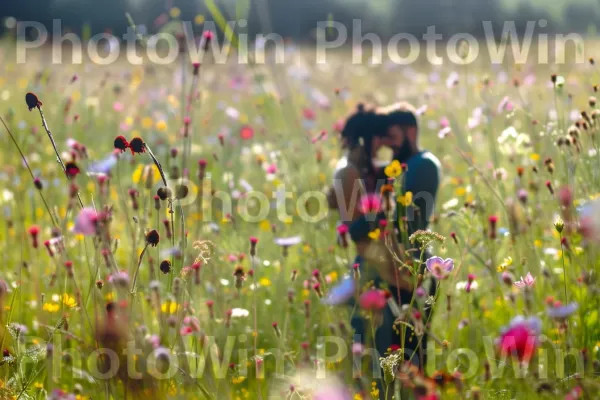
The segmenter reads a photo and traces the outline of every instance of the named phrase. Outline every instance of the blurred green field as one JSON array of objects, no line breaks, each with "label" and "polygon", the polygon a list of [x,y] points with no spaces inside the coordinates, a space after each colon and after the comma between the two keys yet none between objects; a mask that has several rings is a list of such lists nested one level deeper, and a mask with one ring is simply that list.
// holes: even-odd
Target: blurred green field
[{"label": "blurred green field", "polygon": [[[599,395],[600,353],[598,236],[588,229],[582,237],[581,208],[600,195],[599,115],[593,98],[600,77],[597,64],[587,61],[598,47],[590,40],[581,64],[545,65],[535,63],[491,65],[482,58],[469,66],[415,64],[410,66],[353,64],[347,51],[333,53],[325,65],[314,63],[314,49],[288,46],[285,65],[216,65],[209,59],[203,62],[196,82],[189,59],[166,66],[117,64],[53,65],[47,49],[31,55],[26,64],[15,64],[13,44],[0,43],[0,113],[34,175],[44,187],[39,192],[6,128],[2,127],[0,244],[2,264],[0,347],[5,351],[0,362],[0,398],[43,399],[199,398],[384,399],[377,382],[400,398],[577,398],[594,399]],[[455,269],[441,284],[437,298],[418,298],[415,303],[420,310],[434,308],[428,332],[436,356],[424,375],[397,366],[394,384],[370,377],[368,356],[353,370],[349,319],[354,309],[324,305],[313,287],[315,269],[320,273],[324,297],[351,271],[355,249],[339,247],[336,231],[337,213],[326,208],[321,196],[330,186],[334,167],[343,154],[336,126],[361,102],[382,105],[405,99],[420,109],[420,145],[438,155],[444,170],[431,229],[447,239],[433,245],[433,255],[454,259]],[[63,160],[75,162],[82,172],[73,179],[84,206],[111,212],[101,234],[86,236],[72,232],[81,209],[59,165],[37,110],[29,111],[24,97],[29,91],[37,94]],[[519,373],[519,363],[496,353],[495,340],[517,315],[541,319],[540,343],[529,365]],[[190,189],[185,199],[173,201],[173,215],[167,203],[153,198],[163,183],[148,154],[119,153],[106,181],[89,172],[113,157],[115,136],[142,137],[162,165],[173,190],[183,182]],[[154,349],[156,355],[180,356],[177,368],[155,367],[168,376],[167,380],[148,372],[147,359]],[[96,367],[98,348],[114,349],[120,367],[112,374]],[[336,360],[319,337],[339,337],[347,355]],[[579,305],[573,314],[560,320],[549,315],[556,302]],[[512,284],[530,272],[537,280],[525,290]],[[155,228],[161,236],[157,247],[146,245],[146,233]],[[498,238],[489,238],[489,217],[498,217]],[[292,194],[283,207],[273,207],[281,189]],[[129,359],[124,351],[129,341],[141,351]],[[554,225],[559,215],[566,225],[560,234]],[[242,267],[246,278],[236,287],[236,275]],[[257,237],[256,256],[252,258],[250,238]],[[163,260],[172,262],[169,273],[160,272]],[[200,160],[206,161],[204,179],[199,180]],[[128,367],[142,372],[138,380],[127,373]],[[170,239],[163,221],[174,222]],[[469,274],[475,275],[470,290],[465,290]],[[184,137],[186,117],[189,121],[189,138]],[[598,206],[592,209],[593,223],[598,219]]]}]

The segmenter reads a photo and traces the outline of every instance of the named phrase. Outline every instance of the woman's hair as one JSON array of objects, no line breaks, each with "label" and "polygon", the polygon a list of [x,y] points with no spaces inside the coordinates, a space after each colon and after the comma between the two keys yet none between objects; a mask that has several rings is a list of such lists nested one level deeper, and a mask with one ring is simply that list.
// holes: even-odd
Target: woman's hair
[{"label": "woman's hair", "polygon": [[366,174],[374,175],[375,173],[372,163],[370,160],[372,151],[373,138],[387,135],[388,122],[386,116],[371,109],[367,111],[363,104],[359,104],[355,113],[348,118],[341,134],[343,142],[343,147],[353,150],[358,147],[362,147],[360,164]]},{"label": "woman's hair", "polygon": [[359,145],[364,145],[367,154],[370,154],[370,148],[373,137],[382,136],[386,136],[388,124],[386,116],[373,110],[367,110],[362,103],[357,106],[356,112],[347,119],[341,134],[344,143],[344,147],[353,148]]}]

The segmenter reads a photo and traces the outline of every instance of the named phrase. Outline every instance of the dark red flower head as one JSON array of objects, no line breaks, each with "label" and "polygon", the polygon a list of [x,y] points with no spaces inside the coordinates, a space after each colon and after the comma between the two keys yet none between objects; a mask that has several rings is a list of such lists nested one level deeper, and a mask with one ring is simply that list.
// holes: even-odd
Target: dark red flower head
[{"label": "dark red flower head", "polygon": [[494,215],[493,215],[488,218],[489,224],[489,236],[491,239],[495,239],[497,235],[496,234],[496,228],[498,220],[498,217]]},{"label": "dark red flower head", "polygon": [[35,94],[30,92],[31,93],[27,93],[25,98],[29,111],[33,110],[34,108],[42,106],[42,103]]},{"label": "dark red flower head", "polygon": [[162,187],[157,190],[157,195],[160,199],[164,201],[171,197],[172,193],[170,189],[167,187]]},{"label": "dark red flower head", "polygon": [[35,225],[33,225],[28,228],[28,232],[32,239],[32,244],[34,248],[37,248],[38,246],[38,236],[41,230],[39,226]]},{"label": "dark red flower head", "polygon": [[167,274],[171,271],[171,262],[168,260],[163,260],[160,265],[160,269],[162,273]]},{"label": "dark red flower head", "polygon": [[197,76],[199,73],[199,71],[201,64],[200,62],[194,62],[193,65],[193,74]]},{"label": "dark red flower head", "polygon": [[124,136],[117,136],[114,140],[114,148],[120,151],[121,152],[125,152],[128,147],[129,149],[129,143]]},{"label": "dark red flower head", "polygon": [[35,177],[37,178],[34,178],[34,185],[38,190],[42,190],[43,188],[43,184],[40,178],[39,177]]},{"label": "dark red flower head", "polygon": [[68,179],[74,179],[81,171],[77,165],[73,162],[69,162],[65,164],[65,172],[67,176]]},{"label": "dark red flower head", "polygon": [[208,50],[208,47],[210,43],[214,37],[214,33],[211,31],[204,31],[202,36],[203,38],[204,44],[203,42],[203,47],[205,51]]},{"label": "dark red flower head", "polygon": [[154,247],[158,245],[160,237],[158,232],[156,230],[152,230],[146,234],[146,243],[149,245]]},{"label": "dark red flower head", "polygon": [[132,154],[139,153],[144,153],[146,150],[145,144],[143,140],[139,137],[134,137],[129,144],[129,147],[132,153]]}]

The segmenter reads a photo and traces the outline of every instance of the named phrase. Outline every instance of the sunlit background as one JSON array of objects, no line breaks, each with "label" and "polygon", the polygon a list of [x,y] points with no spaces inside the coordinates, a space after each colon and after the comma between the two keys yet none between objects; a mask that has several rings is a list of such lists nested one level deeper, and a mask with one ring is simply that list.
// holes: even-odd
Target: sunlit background
[{"label": "sunlit background", "polygon": [[[309,38],[318,21],[330,19],[347,23],[356,17],[361,19],[364,31],[374,32],[383,35],[390,35],[400,32],[421,33],[430,25],[435,25],[438,33],[469,32],[477,33],[481,31],[481,20],[491,20],[500,24],[505,21],[515,21],[517,25],[524,28],[526,21],[548,20],[548,31],[594,33],[600,22],[599,0],[369,0],[215,0],[216,5],[232,20],[247,17],[249,21],[249,32],[274,32],[297,39]],[[88,30],[93,33],[102,32],[108,29],[117,34],[124,32],[128,25],[126,13],[130,13],[136,24],[143,24],[151,31],[160,27],[161,15],[177,14],[183,20],[200,22],[204,19],[211,19],[206,0],[35,0],[13,1],[5,0],[0,3],[0,18],[13,17],[18,20],[39,21],[50,27],[53,19],[60,19],[63,25],[76,32]]]}]

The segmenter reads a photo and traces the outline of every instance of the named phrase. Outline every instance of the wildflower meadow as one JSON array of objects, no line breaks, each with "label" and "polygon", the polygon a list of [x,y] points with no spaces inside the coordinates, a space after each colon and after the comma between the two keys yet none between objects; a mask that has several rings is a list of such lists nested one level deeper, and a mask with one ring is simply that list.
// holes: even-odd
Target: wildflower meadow
[{"label": "wildflower meadow", "polygon": [[[15,42],[9,38],[0,42],[0,161],[0,280],[0,398],[13,399],[521,399],[541,398],[592,399],[600,397],[600,258],[600,110],[596,100],[600,74],[592,53],[597,42],[589,40],[562,64],[475,61],[467,65],[371,63],[353,63],[343,50],[329,54],[326,63],[317,63],[312,48],[286,42],[284,63],[238,63],[235,56],[223,64],[208,56],[196,62],[182,49],[175,63],[133,65],[123,59],[106,66],[90,62],[54,64],[47,48],[29,51],[25,64],[15,62]],[[382,106],[402,100],[417,107],[420,146],[433,152],[442,162],[442,178],[429,231],[417,231],[409,238],[410,250],[421,255],[424,271],[388,245],[392,224],[379,224],[368,235],[378,252],[392,252],[398,272],[407,274],[415,289],[409,304],[396,304],[383,289],[373,289],[368,272],[354,265],[355,248],[335,209],[329,208],[326,196],[343,151],[339,135],[346,117],[360,102]],[[401,346],[376,355],[372,341],[385,305],[395,310],[395,328],[427,340],[427,356],[417,367]],[[393,162],[384,169],[391,185],[377,197],[378,208],[388,195],[409,207],[418,193],[403,193],[397,183],[406,170]],[[365,317],[372,335],[362,344],[355,343],[349,319],[357,313]],[[199,40],[206,45],[217,37],[205,32]],[[585,63],[569,62],[585,51]]]}]

